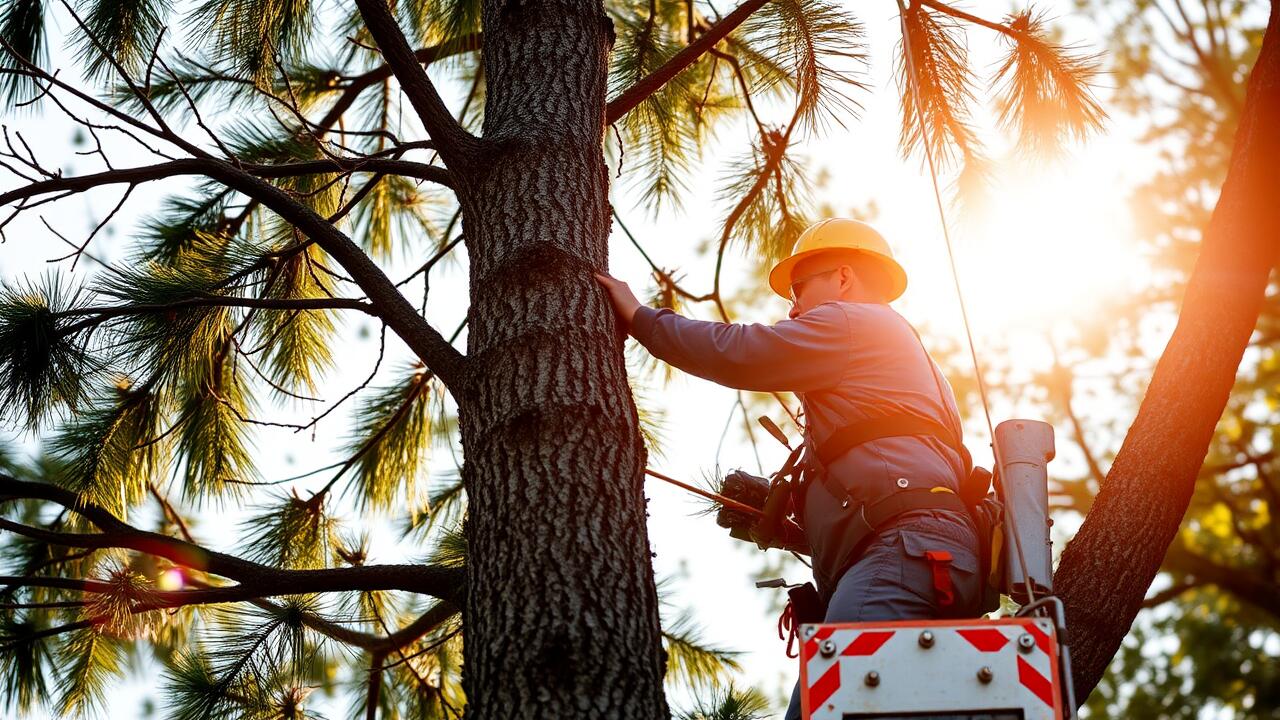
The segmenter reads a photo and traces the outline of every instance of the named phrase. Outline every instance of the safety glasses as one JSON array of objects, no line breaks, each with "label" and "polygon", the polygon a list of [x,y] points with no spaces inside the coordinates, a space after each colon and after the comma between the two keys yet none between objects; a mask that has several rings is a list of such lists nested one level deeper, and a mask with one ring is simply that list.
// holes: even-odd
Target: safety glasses
[{"label": "safety glasses", "polygon": [[790,285],[790,297],[794,305],[798,303],[798,296],[804,284],[812,279],[835,272],[838,268],[831,269],[810,274],[794,280]]}]

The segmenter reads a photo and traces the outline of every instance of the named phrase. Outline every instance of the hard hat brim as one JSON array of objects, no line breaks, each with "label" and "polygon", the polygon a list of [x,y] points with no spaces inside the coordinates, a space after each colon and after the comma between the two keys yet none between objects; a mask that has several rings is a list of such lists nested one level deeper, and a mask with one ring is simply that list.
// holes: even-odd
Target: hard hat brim
[{"label": "hard hat brim", "polygon": [[890,282],[889,296],[885,302],[894,301],[903,294],[907,285],[907,277],[904,269],[892,258],[872,250],[836,247],[819,247],[790,256],[779,262],[770,272],[768,280],[771,289],[779,296],[790,301],[790,289],[795,268],[801,261],[818,255],[837,252],[862,254],[875,261],[885,272]]}]

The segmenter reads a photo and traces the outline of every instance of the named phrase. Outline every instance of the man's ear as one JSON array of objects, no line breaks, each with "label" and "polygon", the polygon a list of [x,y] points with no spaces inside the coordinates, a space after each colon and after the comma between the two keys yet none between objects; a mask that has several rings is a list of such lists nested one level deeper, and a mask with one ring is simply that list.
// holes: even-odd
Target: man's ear
[{"label": "man's ear", "polygon": [[849,265],[842,265],[838,268],[841,294],[846,294],[852,291],[856,291],[860,287],[859,279],[853,268]]}]

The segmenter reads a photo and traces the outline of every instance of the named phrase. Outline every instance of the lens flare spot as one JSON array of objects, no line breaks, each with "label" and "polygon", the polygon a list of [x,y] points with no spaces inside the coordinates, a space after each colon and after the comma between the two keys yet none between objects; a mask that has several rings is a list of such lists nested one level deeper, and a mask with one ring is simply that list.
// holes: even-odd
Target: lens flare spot
[{"label": "lens flare spot", "polygon": [[157,581],[158,588],[164,591],[177,591],[185,588],[185,576],[181,568],[174,567],[163,572],[159,577]]}]

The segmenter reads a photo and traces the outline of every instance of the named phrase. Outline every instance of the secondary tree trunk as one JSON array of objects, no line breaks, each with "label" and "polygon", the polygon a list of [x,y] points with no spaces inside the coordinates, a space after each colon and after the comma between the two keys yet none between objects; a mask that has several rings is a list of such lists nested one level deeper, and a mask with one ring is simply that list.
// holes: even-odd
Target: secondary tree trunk
[{"label": "secondary tree trunk", "polygon": [[643,494],[644,451],[613,314],[590,272],[606,267],[610,218],[607,169],[602,156],[607,65],[614,31],[598,2],[567,0],[486,0],[483,6],[485,83],[484,156],[469,169],[461,194],[466,242],[471,262],[467,402],[459,411],[466,462],[468,569],[464,682],[471,718],[668,718],[662,681],[664,665]]},{"label": "secondary tree trunk", "polygon": [[1055,576],[1056,589],[1066,604],[1077,697],[1082,703],[1096,685],[1123,640],[1182,520],[1217,422],[1226,404],[1241,359],[1258,317],[1270,273],[1280,247],[1280,60],[1280,11],[1274,1],[1262,47],[1252,73],[1228,173],[1186,292],[1177,327],[1156,368],[1136,418],[1081,529],[1066,548]]}]

